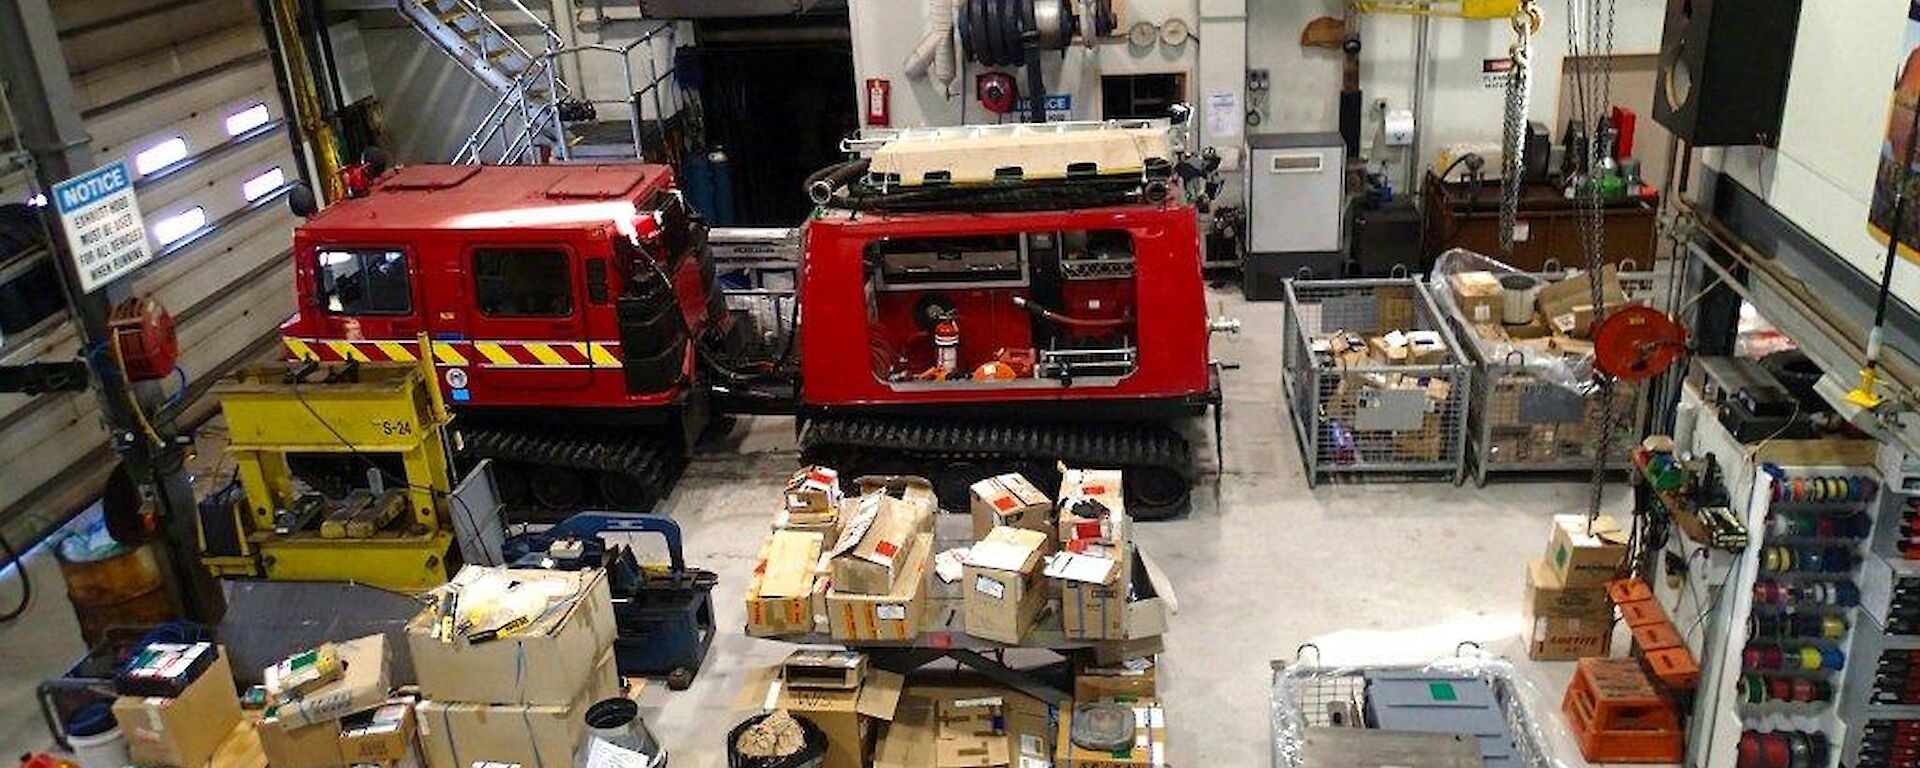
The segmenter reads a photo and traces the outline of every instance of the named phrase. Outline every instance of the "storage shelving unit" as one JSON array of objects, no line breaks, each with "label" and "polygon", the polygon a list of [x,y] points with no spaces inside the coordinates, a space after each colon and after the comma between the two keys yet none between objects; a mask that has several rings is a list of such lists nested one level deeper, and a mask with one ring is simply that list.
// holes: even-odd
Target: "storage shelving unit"
[{"label": "storage shelving unit", "polygon": [[[1892,743],[1897,723],[1912,720],[1920,730],[1920,707],[1876,701],[1882,656],[1920,647],[1920,562],[1901,559],[1897,545],[1912,481],[1912,465],[1901,465],[1898,453],[1885,447],[1874,465],[1769,462],[1768,452],[1736,442],[1691,389],[1681,418],[1693,420],[1688,451],[1714,454],[1724,467],[1733,506],[1751,531],[1745,551],[1697,556],[1704,545],[1675,534],[1680,552],[1694,570],[1684,578],[1707,588],[1676,597],[1677,615],[1697,610],[1707,631],[1687,637],[1703,660],[1703,674],[1689,735],[1688,766],[1733,765],[1746,737],[1753,748],[1752,734],[1801,734],[1809,736],[1795,765],[1864,767],[1915,763],[1873,761],[1880,743]],[[1914,622],[1899,627],[1911,635],[1888,634],[1887,619],[1905,615],[1893,609],[1902,578],[1912,578],[1905,604]]]}]

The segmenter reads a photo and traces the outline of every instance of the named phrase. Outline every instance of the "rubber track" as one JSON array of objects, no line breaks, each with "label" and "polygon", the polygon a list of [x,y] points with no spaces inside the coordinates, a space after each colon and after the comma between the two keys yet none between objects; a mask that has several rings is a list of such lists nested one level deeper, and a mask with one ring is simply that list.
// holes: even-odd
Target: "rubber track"
[{"label": "rubber track", "polygon": [[1070,464],[1090,465],[1155,466],[1174,470],[1191,481],[1193,474],[1190,445],[1176,433],[1168,428],[1118,424],[1009,424],[1005,423],[857,417],[809,419],[799,442],[803,453],[817,446],[840,445],[854,448],[922,452],[964,456],[1002,456],[1032,459],[1058,459]]},{"label": "rubber track", "polygon": [[460,433],[463,445],[455,452],[458,458],[470,460],[489,459],[541,466],[555,466],[578,470],[623,473],[648,490],[656,499],[664,498],[677,480],[684,461],[678,448],[664,437],[645,433],[621,434],[570,434],[543,428],[539,433],[493,427],[461,428]]}]

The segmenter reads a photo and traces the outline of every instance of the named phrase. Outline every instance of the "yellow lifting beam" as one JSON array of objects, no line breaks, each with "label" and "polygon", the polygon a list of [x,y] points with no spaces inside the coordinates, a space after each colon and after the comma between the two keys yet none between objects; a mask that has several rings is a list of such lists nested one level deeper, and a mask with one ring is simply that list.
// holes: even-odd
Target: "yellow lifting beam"
[{"label": "yellow lifting beam", "polygon": [[1486,20],[1507,19],[1513,17],[1522,4],[1522,0],[1350,0],[1354,9],[1362,13],[1379,14],[1418,15]]}]

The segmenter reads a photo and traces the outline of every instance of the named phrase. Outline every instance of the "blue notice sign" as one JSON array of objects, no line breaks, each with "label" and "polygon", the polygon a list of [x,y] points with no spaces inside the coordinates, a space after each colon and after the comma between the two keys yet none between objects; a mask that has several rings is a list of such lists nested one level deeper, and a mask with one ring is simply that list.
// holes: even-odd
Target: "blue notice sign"
[{"label": "blue notice sign", "polygon": [[[1072,99],[1071,94],[1051,94],[1044,97],[1043,104],[1049,121],[1055,122],[1072,120]],[[1017,100],[1015,112],[1024,115],[1030,108],[1030,100],[1024,96]]]},{"label": "blue notice sign", "polygon": [[61,219],[69,251],[76,264],[83,290],[90,293],[152,260],[152,252],[129,172],[124,161],[117,161],[54,185],[52,198]]}]

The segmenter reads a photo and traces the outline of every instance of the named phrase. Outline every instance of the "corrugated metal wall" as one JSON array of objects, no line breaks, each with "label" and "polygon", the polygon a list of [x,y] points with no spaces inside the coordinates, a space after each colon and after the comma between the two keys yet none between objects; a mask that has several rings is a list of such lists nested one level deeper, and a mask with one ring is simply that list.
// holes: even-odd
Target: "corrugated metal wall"
[{"label": "corrugated metal wall", "polygon": [[[138,175],[137,190],[157,258],[131,278],[136,292],[155,295],[171,310],[179,324],[182,369],[190,380],[212,376],[267,339],[292,309],[289,249],[293,218],[282,201],[285,187],[300,179],[263,31],[250,0],[64,0],[52,4],[76,96],[98,163],[125,157]],[[27,534],[90,500],[110,462],[92,393],[40,396],[0,395],[0,519],[10,533]],[[0,314],[8,323],[0,363],[70,359],[80,353],[74,330],[60,311],[29,324],[45,307]],[[57,289],[39,263],[47,255],[30,253],[0,264],[0,304],[25,305]],[[18,202],[33,196],[31,173],[9,172],[0,153],[0,203]]]}]

